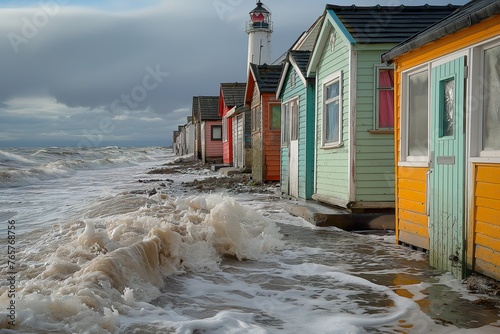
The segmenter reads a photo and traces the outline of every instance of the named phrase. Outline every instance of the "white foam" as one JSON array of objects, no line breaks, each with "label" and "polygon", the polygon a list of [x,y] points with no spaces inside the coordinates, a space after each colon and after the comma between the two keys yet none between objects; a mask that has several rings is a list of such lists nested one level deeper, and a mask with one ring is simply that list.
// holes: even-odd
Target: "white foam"
[{"label": "white foam", "polygon": [[[26,254],[25,262],[35,263],[38,258],[46,263],[42,266],[37,265],[20,272],[21,276],[29,277],[19,292],[19,308],[23,310],[18,317],[23,328],[28,330],[39,329],[47,331],[66,328],[70,331],[88,330],[88,324],[93,323],[92,332],[117,332],[121,315],[133,315],[146,305],[156,308],[148,303],[160,296],[165,277],[182,274],[187,271],[211,271],[218,270],[222,257],[229,255],[242,259],[258,258],[264,254],[275,251],[283,246],[278,228],[258,213],[240,205],[233,199],[215,195],[178,198],[173,206],[169,201],[166,206],[161,196],[155,201],[150,199],[147,205],[138,206],[135,211],[109,216],[105,215],[87,219],[83,222],[58,226],[55,239],[46,239],[33,249],[48,253],[31,252]],[[0,304],[3,308],[8,302],[4,288]],[[119,202],[121,198],[116,196],[115,201]],[[40,248],[45,243],[46,249]],[[225,316],[215,322],[220,322]]]}]

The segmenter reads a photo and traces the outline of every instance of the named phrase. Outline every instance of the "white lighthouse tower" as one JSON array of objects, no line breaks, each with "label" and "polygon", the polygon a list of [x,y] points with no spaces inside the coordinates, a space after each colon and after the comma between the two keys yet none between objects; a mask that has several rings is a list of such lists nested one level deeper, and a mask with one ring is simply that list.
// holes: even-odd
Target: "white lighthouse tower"
[{"label": "white lighthouse tower", "polygon": [[259,65],[265,64],[270,64],[271,58],[271,35],[273,28],[271,18],[271,13],[267,7],[260,1],[256,2],[257,7],[249,13],[251,19],[247,22],[246,31],[249,36],[248,52],[247,71],[248,74],[248,63],[253,63]]}]

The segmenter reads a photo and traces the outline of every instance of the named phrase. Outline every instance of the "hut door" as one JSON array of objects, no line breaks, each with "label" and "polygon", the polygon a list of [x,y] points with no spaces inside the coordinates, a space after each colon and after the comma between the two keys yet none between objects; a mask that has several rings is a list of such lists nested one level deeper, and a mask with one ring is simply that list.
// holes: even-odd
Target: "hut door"
[{"label": "hut door", "polygon": [[246,165],[244,160],[245,156],[244,141],[244,126],[245,128],[244,119],[244,114],[240,114],[235,118],[237,123],[236,128],[237,134],[236,132],[237,143],[235,143],[237,149],[237,153],[236,159],[238,168],[242,168]]},{"label": "hut door", "polygon": [[430,264],[437,268],[452,272],[455,277],[462,278],[465,272],[464,230],[465,222],[465,117],[465,74],[465,57],[460,57],[432,68],[431,83],[430,144],[431,155],[429,208],[430,256]]},{"label": "hut door", "polygon": [[290,126],[289,161],[290,174],[289,177],[289,195],[297,198],[299,195],[299,182],[298,178],[299,160],[298,138],[299,126],[299,117],[298,112],[299,108],[298,99],[291,102]]}]

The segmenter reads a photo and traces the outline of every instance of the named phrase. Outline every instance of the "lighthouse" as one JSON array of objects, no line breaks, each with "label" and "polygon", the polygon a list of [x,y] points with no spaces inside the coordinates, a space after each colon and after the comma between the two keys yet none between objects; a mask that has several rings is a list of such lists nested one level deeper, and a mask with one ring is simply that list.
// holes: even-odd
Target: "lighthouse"
[{"label": "lighthouse", "polygon": [[248,73],[249,62],[259,65],[265,64],[270,64],[271,58],[271,35],[273,28],[271,18],[271,13],[267,7],[261,1],[257,1],[256,8],[249,12],[250,18],[246,25],[246,31],[249,37],[248,48],[247,73]]}]

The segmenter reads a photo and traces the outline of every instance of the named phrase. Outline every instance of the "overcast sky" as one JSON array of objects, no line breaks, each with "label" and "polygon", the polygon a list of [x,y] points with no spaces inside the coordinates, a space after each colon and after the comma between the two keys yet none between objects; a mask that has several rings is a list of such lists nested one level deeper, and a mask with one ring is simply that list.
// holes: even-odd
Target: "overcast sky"
[{"label": "overcast sky", "polygon": [[[170,145],[173,130],[186,122],[186,117],[190,115],[192,96],[203,95],[218,95],[220,82],[244,82],[246,78],[247,38],[244,27],[250,10],[255,7],[255,0],[93,0],[89,1],[53,0],[0,0],[0,147],[27,146],[94,146],[125,145],[129,146]],[[273,15],[272,58],[277,58],[321,15],[327,2],[318,0],[265,0]],[[394,1],[379,1],[380,5],[456,4],[465,4],[465,0]],[[376,2],[361,0],[336,0],[337,5],[374,5]]]}]

